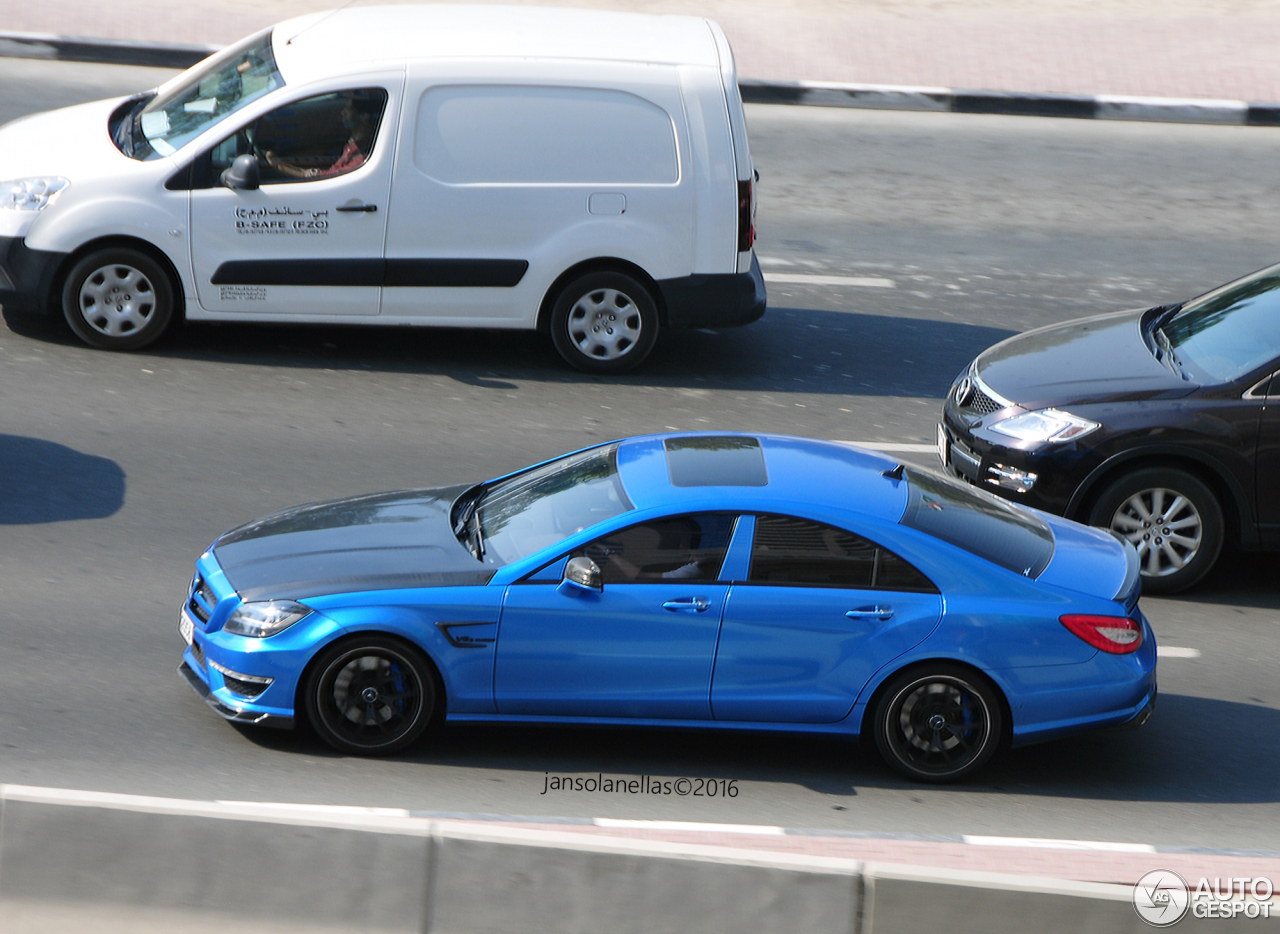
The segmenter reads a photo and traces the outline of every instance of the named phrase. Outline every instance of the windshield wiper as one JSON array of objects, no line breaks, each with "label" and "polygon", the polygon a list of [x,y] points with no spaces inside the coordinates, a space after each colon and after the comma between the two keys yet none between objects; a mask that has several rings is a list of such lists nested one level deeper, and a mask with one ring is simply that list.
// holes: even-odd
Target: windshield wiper
[{"label": "windshield wiper", "polygon": [[1168,365],[1172,372],[1184,381],[1188,379],[1167,335],[1161,326],[1154,330],[1154,336],[1161,351],[1160,361]]},{"label": "windshield wiper", "polygon": [[[472,522],[472,533],[474,541],[474,547],[473,552],[478,560],[484,561],[485,549],[483,534],[478,514],[474,514]],[[476,497],[478,502],[481,497]]]}]

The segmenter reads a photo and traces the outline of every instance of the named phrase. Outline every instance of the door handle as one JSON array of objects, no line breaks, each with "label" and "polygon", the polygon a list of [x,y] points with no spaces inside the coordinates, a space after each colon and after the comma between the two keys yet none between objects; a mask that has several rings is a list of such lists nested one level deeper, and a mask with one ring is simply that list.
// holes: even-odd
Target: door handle
[{"label": "door handle", "polygon": [[362,204],[358,205],[345,205],[336,207],[336,211],[347,213],[355,212],[372,213],[378,210],[377,206],[372,204]]},{"label": "door handle", "polygon": [[708,609],[710,604],[708,599],[703,597],[689,597],[666,601],[662,604],[663,608],[672,611],[686,611],[703,612]]},{"label": "door handle", "polygon": [[890,619],[893,615],[893,609],[888,606],[883,606],[877,605],[872,607],[864,607],[847,611],[845,615],[849,618],[856,619],[875,618],[883,621]]}]

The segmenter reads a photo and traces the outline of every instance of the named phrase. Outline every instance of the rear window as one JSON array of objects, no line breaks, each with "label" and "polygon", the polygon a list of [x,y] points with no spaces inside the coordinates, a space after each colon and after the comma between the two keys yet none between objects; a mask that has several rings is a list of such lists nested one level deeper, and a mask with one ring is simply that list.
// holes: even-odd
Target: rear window
[{"label": "rear window", "polygon": [[441,86],[427,91],[420,100],[413,161],[425,175],[448,184],[672,184],[678,181],[679,171],[673,122],[664,109],[633,94],[589,87],[486,86]]},{"label": "rear window", "polygon": [[908,469],[905,474],[909,490],[908,504],[900,524],[927,534],[1029,578],[1037,578],[1049,564],[1054,550],[1054,537],[1048,525],[1032,513],[990,494],[935,474]]}]

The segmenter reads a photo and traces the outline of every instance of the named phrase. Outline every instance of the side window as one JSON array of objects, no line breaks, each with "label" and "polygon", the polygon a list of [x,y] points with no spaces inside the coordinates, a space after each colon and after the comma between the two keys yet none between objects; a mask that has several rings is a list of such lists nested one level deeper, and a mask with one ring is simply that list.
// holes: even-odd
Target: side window
[{"label": "side window", "polygon": [[817,522],[798,518],[773,515],[757,516],[748,581],[756,583],[933,592],[937,589],[915,568],[893,553],[853,533]]},{"label": "side window", "polygon": [[379,87],[322,94],[285,105],[267,114],[214,147],[210,154],[214,180],[240,155],[253,154],[258,159],[262,185],[336,177],[356,169],[371,156],[387,100],[387,92]]},{"label": "side window", "polygon": [[589,557],[601,568],[603,583],[686,581],[708,582],[716,580],[728,546],[736,517],[732,514],[703,514],[674,517],[632,526],[596,540],[575,553]]}]

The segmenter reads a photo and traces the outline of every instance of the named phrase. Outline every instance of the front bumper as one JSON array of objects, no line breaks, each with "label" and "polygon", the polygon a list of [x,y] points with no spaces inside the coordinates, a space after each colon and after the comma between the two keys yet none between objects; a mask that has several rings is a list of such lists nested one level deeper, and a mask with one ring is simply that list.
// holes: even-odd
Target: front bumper
[{"label": "front bumper", "polygon": [[656,281],[666,309],[666,325],[672,329],[691,328],[713,328],[745,325],[761,318],[766,310],[767,299],[765,283],[758,261],[753,252],[750,270],[746,273],[700,274]]},{"label": "front bumper", "polygon": [[211,691],[208,685],[184,658],[178,669],[178,673],[184,678],[194,691],[216,713],[229,721],[285,729],[293,729],[295,724],[294,717],[273,713],[260,712],[249,709],[232,707],[217,698]]},{"label": "front bumper", "polygon": [[21,237],[0,237],[0,306],[20,310],[35,311],[44,309],[50,294],[54,278],[67,254],[63,253],[29,249]]}]

